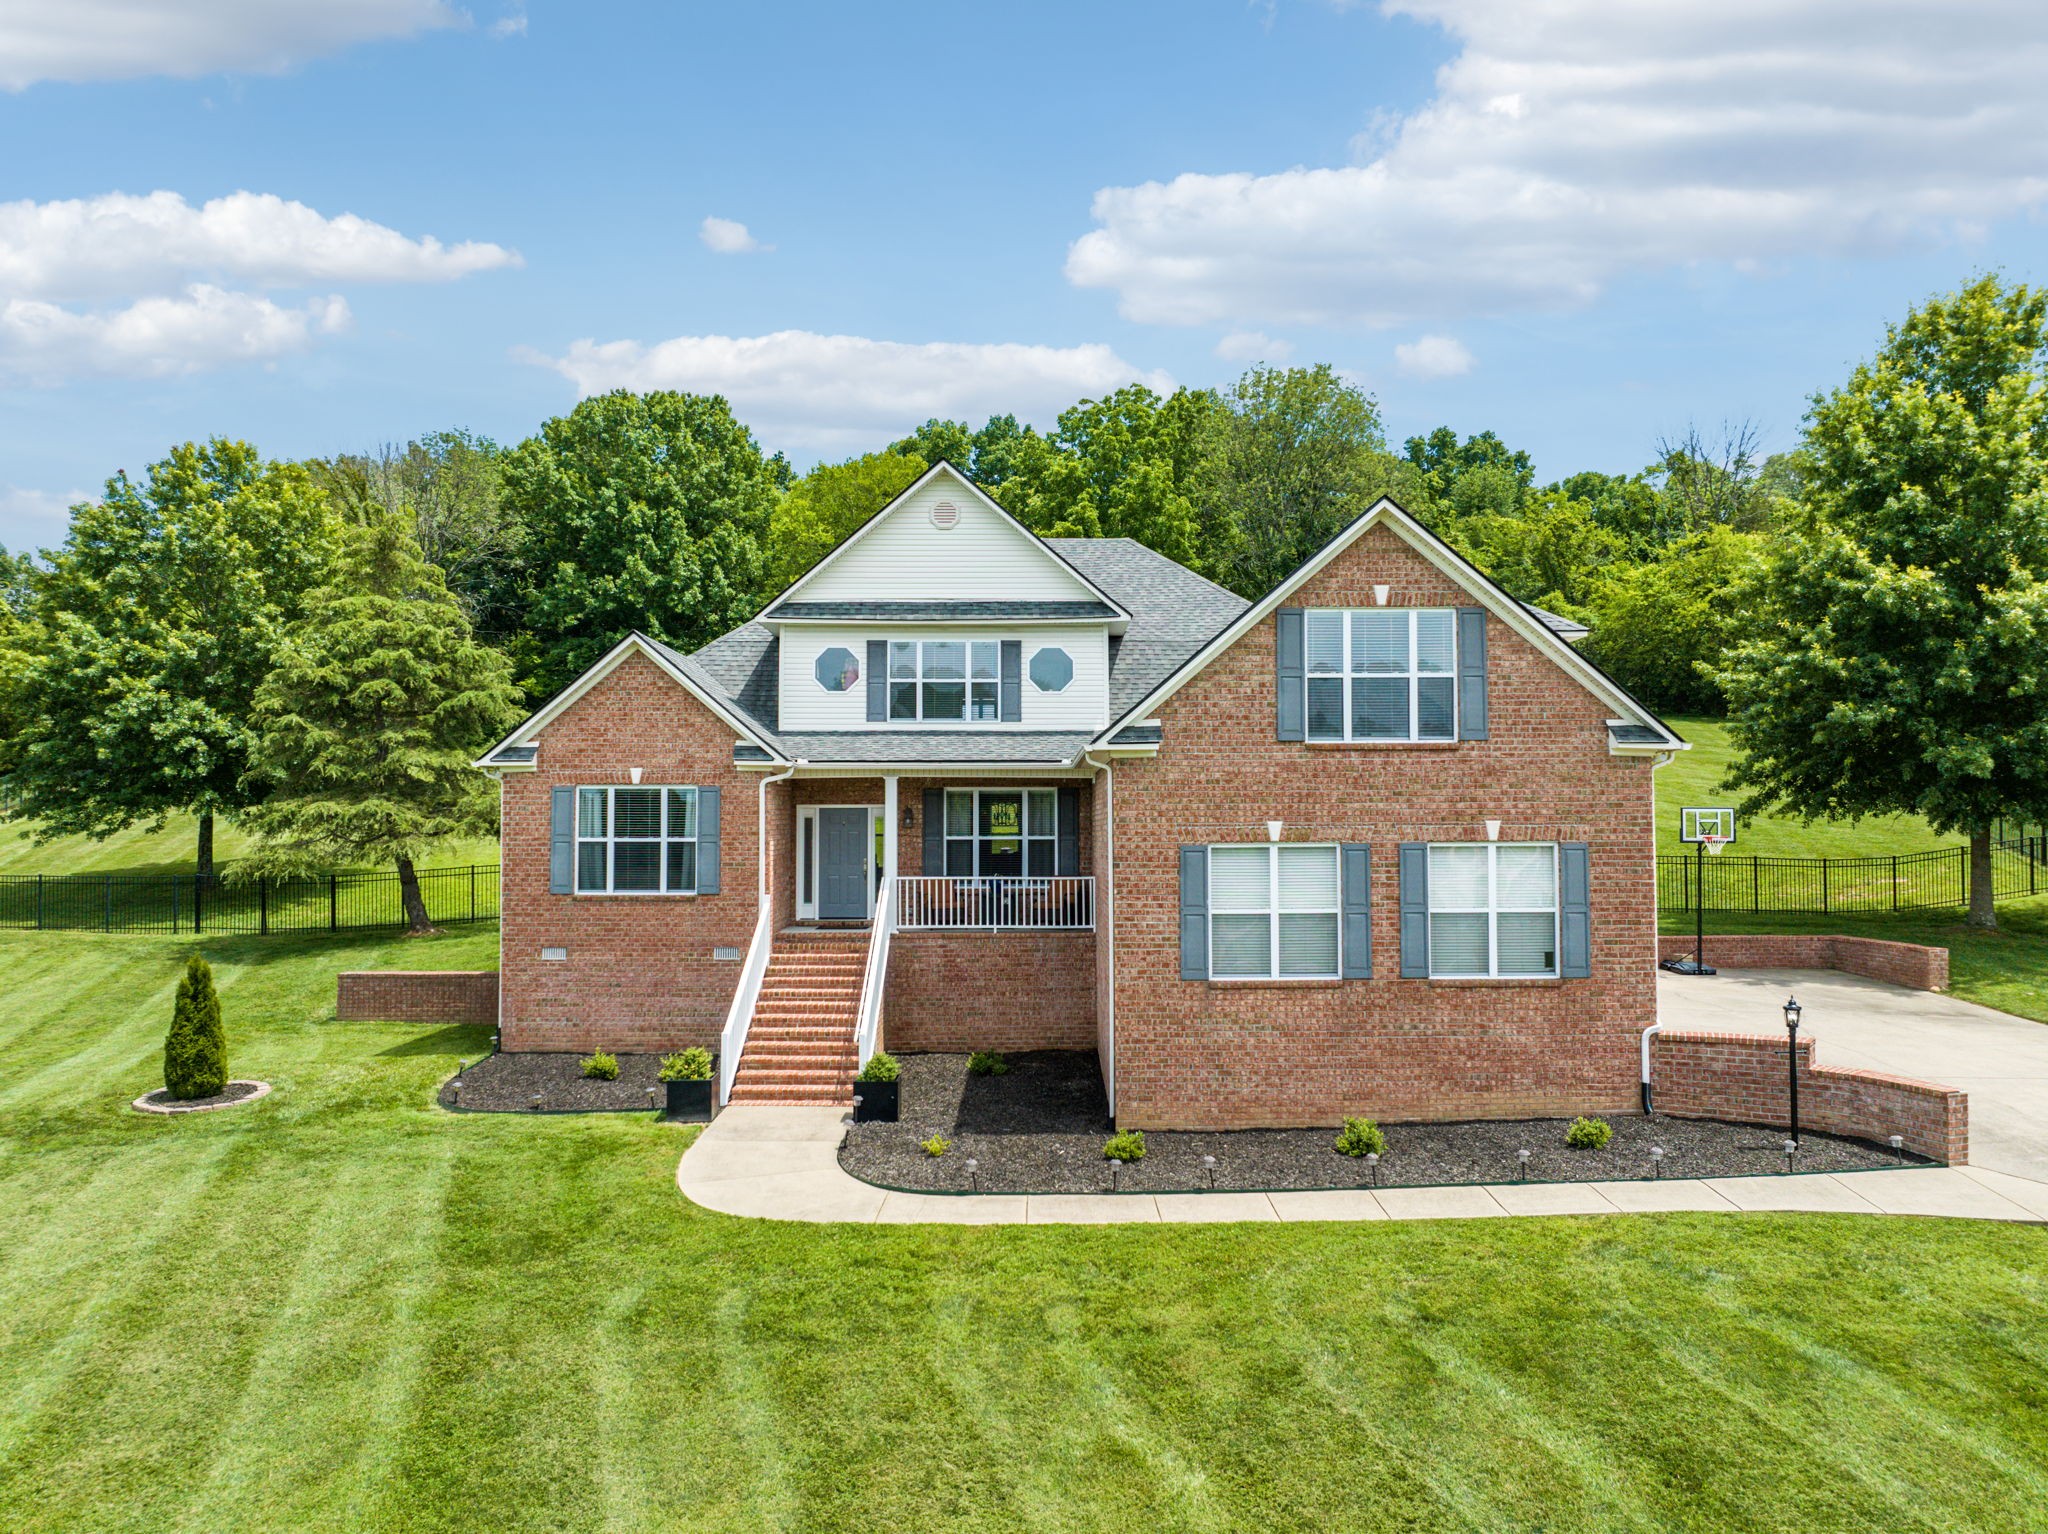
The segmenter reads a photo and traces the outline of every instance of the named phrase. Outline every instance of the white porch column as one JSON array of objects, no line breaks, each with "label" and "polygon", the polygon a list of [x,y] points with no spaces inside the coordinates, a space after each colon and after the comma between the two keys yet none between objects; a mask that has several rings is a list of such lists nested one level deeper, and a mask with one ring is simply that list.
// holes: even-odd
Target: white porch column
[{"label": "white porch column", "polygon": [[884,893],[893,890],[893,881],[897,878],[899,865],[898,849],[899,810],[898,776],[888,775],[884,777],[885,797],[884,814],[883,863]]}]

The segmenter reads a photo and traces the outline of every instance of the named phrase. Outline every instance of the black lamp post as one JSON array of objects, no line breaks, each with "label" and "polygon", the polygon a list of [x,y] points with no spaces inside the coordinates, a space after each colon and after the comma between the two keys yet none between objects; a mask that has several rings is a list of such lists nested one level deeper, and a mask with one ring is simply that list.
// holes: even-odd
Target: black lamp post
[{"label": "black lamp post", "polygon": [[1795,997],[1788,997],[1783,1009],[1788,1035],[1789,1131],[1792,1143],[1796,1145],[1800,1137],[1799,1117],[1797,1038],[1802,1009]]}]

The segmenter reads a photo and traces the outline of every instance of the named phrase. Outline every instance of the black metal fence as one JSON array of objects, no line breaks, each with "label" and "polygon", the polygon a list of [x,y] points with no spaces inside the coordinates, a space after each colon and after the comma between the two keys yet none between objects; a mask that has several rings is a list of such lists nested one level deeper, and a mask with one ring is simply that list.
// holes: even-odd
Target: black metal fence
[{"label": "black metal fence", "polygon": [[[251,935],[400,928],[406,924],[398,874],[361,871],[285,879],[204,879],[187,875],[86,874],[0,876],[0,928],[131,933]],[[438,925],[495,920],[499,912],[499,867],[494,865],[420,869],[418,880],[431,919]]]},{"label": "black metal fence", "polygon": [[[1705,910],[1744,912],[1882,912],[1964,907],[1968,901],[1969,854],[1964,846],[1918,853],[1840,858],[1662,855],[1657,858],[1660,911],[1692,911],[1703,898]],[[2048,892],[2048,861],[2006,844],[1993,845],[1993,898],[2003,900]]]}]

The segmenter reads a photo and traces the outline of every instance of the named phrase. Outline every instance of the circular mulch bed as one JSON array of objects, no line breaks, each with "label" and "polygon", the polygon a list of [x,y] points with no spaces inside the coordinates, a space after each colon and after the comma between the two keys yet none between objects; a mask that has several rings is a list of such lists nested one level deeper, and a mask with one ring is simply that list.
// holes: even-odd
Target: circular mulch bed
[{"label": "circular mulch bed", "polygon": [[131,1106],[137,1111],[168,1115],[210,1111],[254,1101],[269,1094],[272,1090],[270,1083],[248,1080],[229,1081],[222,1093],[203,1098],[179,1100],[171,1097],[167,1089],[160,1088],[134,1100]]},{"label": "circular mulch bed", "polygon": [[450,1110],[486,1112],[600,1112],[647,1111],[662,1101],[659,1094],[651,1100],[647,1089],[658,1086],[659,1054],[620,1054],[615,1057],[621,1070],[617,1081],[586,1080],[580,1072],[584,1054],[522,1051],[495,1053],[473,1063],[441,1086],[437,1101]]},{"label": "circular mulch bed", "polygon": [[[900,1121],[852,1125],[839,1151],[840,1164],[852,1175],[875,1185],[922,1191],[963,1192],[971,1189],[967,1158],[978,1160],[975,1184],[984,1192],[1107,1192],[1113,1184],[1101,1147],[1112,1130],[1095,1054],[1086,1052],[1012,1054],[1005,1076],[973,1077],[962,1054],[902,1056]],[[1566,1119],[1383,1125],[1390,1146],[1378,1165],[1378,1187],[1650,1178],[1653,1146],[1663,1149],[1661,1176],[1687,1178],[1783,1173],[1783,1131],[1724,1122],[1629,1115],[1612,1117],[1613,1139],[1602,1151],[1580,1151],[1565,1146]],[[1212,1186],[1203,1156],[1215,1157],[1214,1188],[1245,1190],[1335,1189],[1374,1186],[1369,1163],[1336,1153],[1334,1128],[1213,1132],[1146,1131],[1146,1158],[1118,1171],[1115,1186],[1124,1191],[1193,1191]],[[1928,1162],[1868,1142],[1807,1131],[1793,1165],[1799,1173],[1862,1170]],[[953,1142],[945,1156],[930,1158],[920,1144],[936,1133]],[[1524,1174],[1516,1153],[1532,1152]]]}]

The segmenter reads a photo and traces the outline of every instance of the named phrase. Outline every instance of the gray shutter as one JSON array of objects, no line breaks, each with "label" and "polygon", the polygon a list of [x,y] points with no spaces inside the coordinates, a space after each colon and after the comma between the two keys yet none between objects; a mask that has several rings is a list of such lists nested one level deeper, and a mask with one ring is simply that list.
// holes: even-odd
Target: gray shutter
[{"label": "gray shutter", "polygon": [[1487,652],[1486,611],[1482,608],[1460,608],[1457,612],[1457,659],[1459,702],[1458,735],[1460,739],[1483,740],[1488,739]]},{"label": "gray shutter", "polygon": [[1208,976],[1208,850],[1206,845],[1189,845],[1179,849],[1179,895],[1180,977],[1185,980],[1206,980]]},{"label": "gray shutter", "polygon": [[1561,843],[1559,850],[1560,898],[1560,975],[1564,978],[1591,978],[1589,848],[1587,843]]},{"label": "gray shutter", "polygon": [[573,894],[575,865],[574,832],[575,828],[576,790],[573,786],[555,786],[552,790],[550,856],[550,894]]},{"label": "gray shutter", "polygon": [[700,786],[697,790],[697,853],[696,888],[698,895],[721,893],[721,789],[717,786]]},{"label": "gray shutter", "polygon": [[1342,903],[1342,974],[1344,979],[1366,979],[1372,976],[1371,934],[1370,848],[1363,844],[1348,844],[1341,847]]},{"label": "gray shutter", "polygon": [[888,718],[887,659],[887,640],[869,640],[866,647],[867,655],[866,717],[869,722],[883,722]]},{"label": "gray shutter", "polygon": [[1078,836],[1079,787],[1073,783],[1058,788],[1056,863],[1056,875],[1063,877],[1071,877],[1080,875]]},{"label": "gray shutter", "polygon": [[1399,849],[1400,974],[1406,978],[1427,977],[1429,973],[1428,848],[1427,843],[1405,842]]},{"label": "gray shutter", "polygon": [[1002,722],[1021,722],[1021,680],[1022,674],[1021,641],[1007,640],[1001,642],[1000,659],[999,716]]},{"label": "gray shutter", "polygon": [[1276,613],[1277,740],[1300,741],[1305,740],[1305,680],[1303,611],[1298,608],[1279,608]]},{"label": "gray shutter", "polygon": [[944,853],[944,795],[942,789],[926,789],[923,794],[922,853],[922,870],[925,876],[938,876],[945,874]]}]

